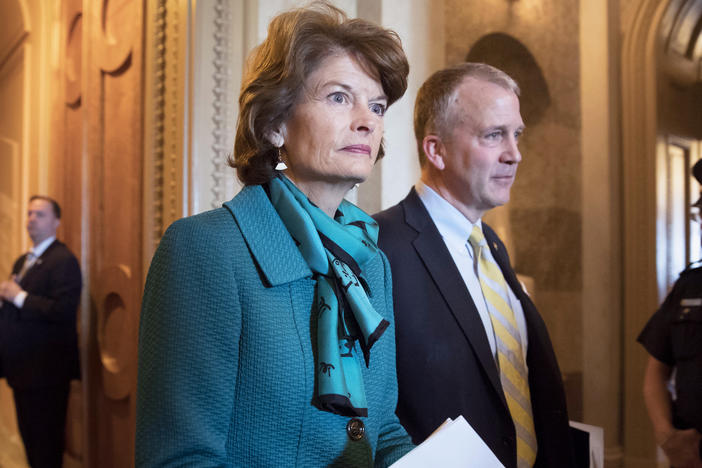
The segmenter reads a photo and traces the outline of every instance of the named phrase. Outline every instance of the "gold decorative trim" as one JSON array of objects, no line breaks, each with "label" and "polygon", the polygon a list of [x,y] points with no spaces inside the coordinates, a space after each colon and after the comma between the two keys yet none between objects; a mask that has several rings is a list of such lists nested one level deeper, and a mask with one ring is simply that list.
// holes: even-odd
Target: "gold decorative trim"
[{"label": "gold decorative trim", "polygon": [[164,124],[164,160],[163,175],[164,225],[166,226],[182,216],[183,184],[183,158],[185,90],[187,47],[187,22],[182,18],[187,18],[187,9],[183,15],[182,9],[187,7],[187,2],[175,0],[166,0],[166,26],[164,52],[165,57]]},{"label": "gold decorative trim", "polygon": [[230,90],[231,86],[231,66],[230,59],[231,53],[230,34],[231,14],[229,0],[217,0],[214,7],[213,30],[214,41],[213,45],[214,85],[212,90],[214,97],[212,104],[213,108],[212,122],[214,122],[212,152],[211,162],[212,162],[211,176],[214,181],[211,190],[214,196],[211,203],[212,209],[221,206],[226,192],[226,178],[229,176],[226,171],[227,163],[227,158],[232,146],[229,142],[229,137],[233,131],[231,127],[231,108],[232,98]]},{"label": "gold decorative trim", "polygon": [[166,39],[166,0],[158,0],[156,10],[153,52],[154,50],[153,65],[154,81],[152,86],[153,96],[153,118],[152,122],[154,134],[153,151],[152,155],[153,161],[153,183],[152,187],[153,207],[153,223],[152,234],[155,246],[157,245],[165,229],[163,224],[164,214],[163,186],[164,182],[164,154],[165,98],[166,63],[165,51]]},{"label": "gold decorative trim", "polygon": [[186,80],[185,72],[187,68],[187,33],[188,1],[178,0],[159,0],[147,3],[146,63],[145,84],[145,139],[144,146],[145,160],[144,183],[144,272],[148,271],[151,258],[167,226],[183,215],[184,129],[186,102],[184,92]]},{"label": "gold decorative trim", "polygon": [[145,58],[144,149],[144,173],[143,184],[144,202],[143,206],[144,214],[143,226],[144,240],[143,271],[146,275],[150,261],[164,231],[164,134],[165,124],[166,32],[167,15],[166,0],[159,0],[147,3],[146,33],[145,40]]}]

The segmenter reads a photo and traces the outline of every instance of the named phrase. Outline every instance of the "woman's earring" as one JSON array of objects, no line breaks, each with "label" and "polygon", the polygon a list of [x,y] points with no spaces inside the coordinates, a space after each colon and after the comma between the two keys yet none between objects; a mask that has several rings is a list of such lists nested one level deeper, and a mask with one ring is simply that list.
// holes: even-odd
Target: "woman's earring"
[{"label": "woman's earring", "polygon": [[275,168],[276,171],[283,171],[287,169],[287,166],[284,161],[283,161],[280,147],[277,148],[278,152],[278,159]]},{"label": "woman's earring", "polygon": [[287,169],[287,165],[283,161],[281,148],[284,144],[284,140],[281,129],[274,131],[270,131],[266,133],[266,137],[271,144],[277,149],[278,153],[277,163],[275,167],[275,171],[282,171]]}]

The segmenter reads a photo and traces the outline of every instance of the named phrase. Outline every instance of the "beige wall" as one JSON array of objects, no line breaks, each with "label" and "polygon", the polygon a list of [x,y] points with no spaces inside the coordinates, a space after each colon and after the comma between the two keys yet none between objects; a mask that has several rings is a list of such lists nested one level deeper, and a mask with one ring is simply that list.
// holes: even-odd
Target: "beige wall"
[{"label": "beige wall", "polygon": [[591,0],[580,5],[581,105],[582,119],[582,207],[583,345],[583,421],[603,427],[606,447],[605,458],[608,466],[618,466],[622,462],[621,423],[621,325],[622,327],[620,245],[621,192],[619,151],[620,147],[618,90],[620,77],[619,58],[620,41],[617,4],[607,0]]},{"label": "beige wall", "polygon": [[[566,377],[571,411],[579,418],[581,409],[580,378],[582,371],[582,258],[581,157],[580,137],[581,127],[579,77],[580,65],[578,31],[578,1],[546,0],[539,2],[494,2],[447,0],[445,4],[446,30],[446,55],[448,64],[464,61],[475,44],[487,34],[501,32],[520,42],[536,61],[522,77],[522,113],[527,128],[519,144],[523,158],[507,209],[509,214],[510,255],[517,272],[534,278],[535,300],[549,329],[562,370]],[[489,46],[479,59],[513,72],[523,72],[523,56],[512,58],[510,49],[501,49],[498,44],[491,56]],[[537,96],[539,72],[543,77],[548,95]]]}]

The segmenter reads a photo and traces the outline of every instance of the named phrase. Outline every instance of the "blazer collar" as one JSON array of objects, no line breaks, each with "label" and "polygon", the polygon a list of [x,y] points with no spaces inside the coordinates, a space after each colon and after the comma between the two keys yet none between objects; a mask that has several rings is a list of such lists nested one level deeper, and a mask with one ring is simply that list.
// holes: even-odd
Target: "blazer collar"
[{"label": "blazer collar", "polygon": [[401,202],[404,208],[405,219],[406,223],[418,232],[422,232],[429,224],[430,228],[433,224],[429,215],[414,187],[413,186],[406,198]]},{"label": "blazer collar", "polygon": [[413,187],[407,197],[401,202],[405,216],[405,222],[419,233],[412,243],[438,288],[459,326],[468,340],[490,381],[506,406],[495,361],[491,351],[483,325],[476,307],[451,256],[430,216]]},{"label": "blazer collar", "polygon": [[222,205],[231,212],[240,229],[252,255],[266,280],[272,287],[312,276],[312,272],[303,258],[296,245],[271,203],[261,185],[244,187],[234,198]]}]

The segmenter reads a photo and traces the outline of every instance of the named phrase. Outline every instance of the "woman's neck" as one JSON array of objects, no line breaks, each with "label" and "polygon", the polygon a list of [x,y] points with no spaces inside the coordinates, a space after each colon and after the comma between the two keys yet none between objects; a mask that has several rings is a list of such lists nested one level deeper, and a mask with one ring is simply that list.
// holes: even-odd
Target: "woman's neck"
[{"label": "woman's neck", "polygon": [[299,180],[289,170],[284,173],[295,185],[295,186],[307,196],[309,200],[322,210],[326,214],[330,217],[333,218],[346,193],[354,186],[351,182],[340,184],[334,184],[323,181],[313,181]]}]

